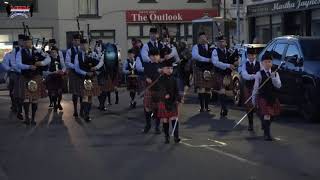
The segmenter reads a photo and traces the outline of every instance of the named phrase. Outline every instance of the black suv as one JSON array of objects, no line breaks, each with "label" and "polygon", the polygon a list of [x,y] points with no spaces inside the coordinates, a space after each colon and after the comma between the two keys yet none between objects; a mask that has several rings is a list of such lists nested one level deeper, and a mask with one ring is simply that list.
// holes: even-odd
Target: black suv
[{"label": "black suv", "polygon": [[299,109],[306,120],[319,120],[320,108],[320,37],[311,37],[289,36],[274,38],[259,55],[258,58],[260,60],[265,51],[271,51],[273,54],[273,64],[275,69],[281,65],[279,72],[282,82],[282,86],[277,93],[281,103],[287,105],[293,105]]}]

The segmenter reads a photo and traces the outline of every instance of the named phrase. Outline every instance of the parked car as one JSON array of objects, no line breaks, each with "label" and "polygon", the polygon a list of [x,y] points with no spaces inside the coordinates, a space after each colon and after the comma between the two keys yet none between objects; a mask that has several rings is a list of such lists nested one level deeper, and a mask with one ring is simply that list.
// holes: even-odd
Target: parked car
[{"label": "parked car", "polygon": [[319,120],[320,104],[320,53],[319,49],[320,45],[320,37],[312,37],[290,36],[274,38],[261,53],[258,57],[260,61],[262,56],[267,50],[273,53],[273,68],[278,68],[282,83],[282,87],[277,92],[280,102],[285,105],[290,105],[296,107],[307,120]]}]

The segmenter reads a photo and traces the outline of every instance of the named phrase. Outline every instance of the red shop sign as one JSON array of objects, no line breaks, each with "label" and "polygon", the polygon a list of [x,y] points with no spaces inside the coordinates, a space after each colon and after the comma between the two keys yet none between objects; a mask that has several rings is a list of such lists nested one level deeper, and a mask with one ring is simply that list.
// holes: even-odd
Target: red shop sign
[{"label": "red shop sign", "polygon": [[198,19],[206,15],[210,17],[214,17],[218,16],[218,11],[213,9],[185,9],[183,10],[144,10],[126,11],[126,21],[129,23],[150,22],[189,22],[193,20]]}]

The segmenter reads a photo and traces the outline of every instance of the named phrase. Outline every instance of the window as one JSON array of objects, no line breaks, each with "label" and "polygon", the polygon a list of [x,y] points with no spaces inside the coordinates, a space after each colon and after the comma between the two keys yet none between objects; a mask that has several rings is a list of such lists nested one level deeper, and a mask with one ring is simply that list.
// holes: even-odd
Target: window
[{"label": "window", "polygon": [[82,15],[86,16],[88,15],[92,15],[97,16],[98,14],[98,0],[79,0],[79,13],[80,17]]},{"label": "window", "polygon": [[187,4],[188,3],[203,3],[207,1],[203,0],[188,0]]},{"label": "window", "polygon": [[[237,0],[233,0],[233,4],[237,4]],[[239,0],[239,4],[243,4],[243,0]]]},{"label": "window", "polygon": [[299,51],[299,50],[296,45],[289,45],[286,53],[286,57],[290,57],[297,56],[299,58],[300,58]]},{"label": "window", "polygon": [[283,53],[285,49],[287,46],[287,44],[286,44],[280,43],[282,44],[277,44],[274,49],[273,52],[273,58],[278,60],[282,60]]},{"label": "window", "polygon": [[138,25],[128,25],[128,36],[131,37],[139,37],[140,35],[140,26]]},{"label": "window", "polygon": [[157,3],[157,1],[155,0],[139,0],[138,4],[139,3]]},{"label": "window", "polygon": [[115,43],[115,30],[91,30],[90,33],[92,42],[94,42],[98,40],[102,40],[105,43]]}]

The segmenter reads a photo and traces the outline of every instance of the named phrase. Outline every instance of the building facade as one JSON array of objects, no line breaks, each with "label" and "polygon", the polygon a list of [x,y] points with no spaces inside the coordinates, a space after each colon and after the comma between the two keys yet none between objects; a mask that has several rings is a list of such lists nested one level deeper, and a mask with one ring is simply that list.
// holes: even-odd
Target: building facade
[{"label": "building facade", "polygon": [[248,30],[250,42],[255,38],[260,39],[262,43],[266,43],[273,38],[284,35],[290,35],[313,36],[320,36],[320,0],[279,0],[275,1],[262,1],[258,3],[247,6],[247,12],[249,31]]},{"label": "building facade", "polygon": [[[8,18],[4,8],[0,9],[0,46],[4,46],[17,38],[17,34],[23,33],[22,21],[29,26],[31,34],[36,38],[56,38],[60,47],[63,49],[67,48],[70,44],[73,34],[78,32],[78,25],[76,20],[79,19],[79,23],[80,31],[86,36],[90,36],[93,42],[101,38],[104,42],[110,42],[118,44],[125,56],[126,49],[130,48],[130,42],[132,37],[141,38],[145,43],[148,39],[149,30],[150,26],[167,27],[171,35],[177,39],[183,39],[192,43],[192,30],[191,21],[207,15],[214,17],[219,15],[218,7],[215,6],[216,0],[119,0],[58,0],[27,0],[26,3],[33,3],[35,7],[33,17],[26,19],[23,17],[17,17],[13,19]],[[20,0],[8,0],[8,2],[14,4]]]}]

